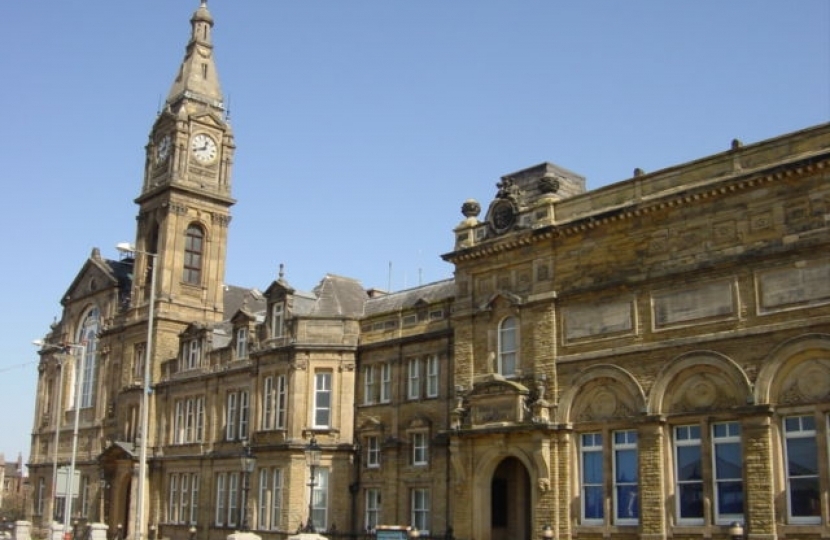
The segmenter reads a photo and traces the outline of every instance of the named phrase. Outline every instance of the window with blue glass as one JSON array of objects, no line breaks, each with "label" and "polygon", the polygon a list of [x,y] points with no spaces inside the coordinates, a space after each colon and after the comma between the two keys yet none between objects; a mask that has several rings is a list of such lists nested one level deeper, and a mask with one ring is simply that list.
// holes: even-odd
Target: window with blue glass
[{"label": "window with blue glass", "polygon": [[581,496],[582,522],[586,524],[602,524],[604,520],[604,465],[602,444],[604,439],[601,433],[587,433],[580,436],[581,447]]},{"label": "window with blue glass", "polygon": [[613,488],[614,500],[614,523],[622,525],[632,525],[638,523],[639,515],[639,495],[637,432],[633,430],[625,430],[613,432],[613,445],[614,484]]}]

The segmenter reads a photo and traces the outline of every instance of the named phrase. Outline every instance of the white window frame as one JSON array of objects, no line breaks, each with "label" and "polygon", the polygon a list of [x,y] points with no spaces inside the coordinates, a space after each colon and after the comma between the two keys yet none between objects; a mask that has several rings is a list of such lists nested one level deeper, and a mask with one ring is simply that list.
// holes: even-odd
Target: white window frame
[{"label": "white window frame", "polygon": [[182,371],[192,370],[195,369],[201,365],[201,340],[198,338],[194,338],[185,342],[183,348],[183,354]]},{"label": "white window frame", "polygon": [[287,397],[287,375],[280,375],[276,377],[275,397],[276,401],[275,414],[275,425],[276,429],[284,429],[286,425],[287,408],[288,404]]},{"label": "white window frame", "polygon": [[315,528],[319,531],[326,531],[328,528],[328,510],[330,470],[326,467],[318,467],[315,471],[315,483],[312,494],[312,503],[313,521]]},{"label": "white window frame", "polygon": [[366,531],[374,531],[379,523],[379,521],[381,514],[381,490],[377,488],[367,488],[365,491],[365,504],[364,525]]},{"label": "white window frame", "polygon": [[368,405],[375,403],[376,383],[376,370],[374,365],[366,365],[364,368],[364,375],[363,380],[364,384],[363,399],[363,404]]},{"label": "white window frame", "polygon": [[426,361],[426,398],[434,398],[439,396],[439,382],[440,364],[438,354],[428,355]]},{"label": "white window frame", "polygon": [[282,468],[274,468],[272,472],[272,485],[270,511],[270,530],[279,530],[282,524],[282,515],[284,492],[284,477]]},{"label": "white window frame", "polygon": [[[739,483],[741,487],[741,498],[745,506],[746,500],[746,495],[743,477],[743,461],[741,461],[741,473],[739,477],[730,477],[722,476],[718,469],[718,451],[720,447],[737,445],[739,454],[743,459],[743,446],[741,438],[741,425],[738,421],[714,422],[711,427],[712,447],[713,501],[713,507],[716,524],[726,525],[736,522],[744,522],[744,513],[720,513],[720,497],[721,493],[720,486],[724,484],[734,484]],[[721,428],[725,431],[725,435],[716,435],[716,429]]]},{"label": "white window frame", "polygon": [[[786,488],[787,510],[788,523],[804,525],[820,524],[822,519],[820,507],[821,503],[821,481],[819,473],[819,456],[817,440],[817,428],[814,415],[809,414],[791,415],[783,418],[782,429],[784,440],[784,471]],[[793,506],[792,495],[794,481],[813,480],[817,483],[818,501],[818,507],[816,515],[793,515]],[[812,450],[815,457],[815,468],[816,474],[804,475],[797,475],[791,474],[789,465],[792,444],[805,439],[812,441]]]},{"label": "white window frame", "polygon": [[376,468],[380,467],[381,459],[380,440],[378,436],[372,435],[366,437],[366,468]]},{"label": "white window frame", "polygon": [[257,508],[256,524],[254,528],[260,530],[265,530],[269,529],[269,521],[270,515],[269,511],[270,493],[270,470],[266,468],[260,468],[258,475]]},{"label": "white window frame", "polygon": [[515,377],[519,366],[519,319],[514,316],[507,316],[499,323],[498,330],[498,353],[497,357],[498,365],[498,373],[507,378]]},{"label": "white window frame", "polygon": [[427,432],[417,431],[412,433],[411,432],[412,442],[412,465],[417,466],[424,466],[429,464],[429,442]]},{"label": "white window frame", "polygon": [[331,427],[333,396],[333,373],[329,370],[315,372],[314,381],[314,404],[312,412],[312,426],[315,428],[327,428]]},{"label": "white window frame", "polygon": [[239,484],[240,476],[240,472],[232,472],[228,474],[228,502],[227,506],[228,510],[227,517],[227,525],[230,527],[236,527],[238,520]]},{"label": "white window frame", "polygon": [[186,523],[186,519],[189,517],[190,497],[189,475],[185,473],[180,474],[179,489],[179,513],[178,511],[179,518],[178,523]]},{"label": "white window frame", "polygon": [[[602,525],[605,521],[605,484],[606,478],[603,439],[604,441],[604,433],[598,432],[580,434],[580,517],[581,523],[588,525]],[[586,511],[589,499],[587,491],[597,491],[598,487],[600,494],[599,517],[588,517]],[[586,468],[587,457],[595,455],[599,453],[599,481],[587,482],[588,472]]]},{"label": "white window frame", "polygon": [[248,390],[239,390],[239,423],[238,436],[239,440],[246,440],[249,438],[250,398],[250,394]]},{"label": "white window frame", "polygon": [[241,327],[237,329],[236,336],[236,355],[237,359],[248,359],[248,327]]},{"label": "white window frame", "polygon": [[179,499],[178,494],[178,473],[174,473],[169,476],[168,495],[168,521],[171,523],[179,523],[179,510],[178,503]]},{"label": "white window frame", "polygon": [[189,522],[195,524],[198,516],[198,507],[200,483],[200,476],[196,473],[191,473],[190,486],[191,484],[190,513]]},{"label": "white window frame", "polygon": [[226,440],[231,441],[236,440],[238,407],[238,395],[237,391],[233,391],[227,393],[226,400],[226,431],[225,436]]},{"label": "white window frame", "polygon": [[274,376],[270,375],[263,378],[262,405],[262,430],[269,430],[273,429],[275,416]]},{"label": "white window frame", "polygon": [[285,316],[285,306],[284,302],[277,302],[272,305],[271,314],[272,315],[271,322],[271,338],[280,338],[284,336]]},{"label": "white window frame", "polygon": [[422,363],[421,358],[417,357],[408,359],[407,370],[408,375],[407,380],[407,400],[418,400],[421,396],[421,379]]},{"label": "white window frame", "polygon": [[[686,424],[673,427],[674,479],[676,487],[675,508],[675,514],[678,524],[685,525],[704,525],[705,480],[703,468],[704,458],[702,432],[700,424]],[[682,516],[683,500],[682,493],[685,488],[696,489],[700,495],[700,516]],[[697,478],[681,478],[681,453],[687,453],[691,451],[695,453],[699,469]]]},{"label": "white window frame", "polygon": [[[612,473],[613,513],[613,523],[617,525],[635,525],[639,523],[639,486],[638,463],[639,459],[638,436],[636,430],[619,430],[612,432],[613,469]],[[634,481],[623,482],[618,480],[618,472],[621,452],[634,452],[635,464],[634,471],[637,476]],[[635,486],[635,499],[622,502],[618,500],[619,489],[630,487]],[[620,517],[622,508],[636,509],[636,517]],[[622,435],[626,440],[618,441],[617,435]]]},{"label": "white window frame", "polygon": [[216,476],[216,492],[215,509],[214,522],[216,526],[223,526],[225,522],[226,516],[227,482],[227,473],[223,472],[219,472]]},{"label": "white window frame", "polygon": [[391,363],[385,362],[380,365],[380,392],[379,401],[382,403],[389,403],[391,400]]},{"label": "white window frame", "polygon": [[430,490],[427,488],[412,488],[410,491],[410,506],[411,514],[410,521],[412,525],[418,528],[422,536],[428,536],[430,529]]}]

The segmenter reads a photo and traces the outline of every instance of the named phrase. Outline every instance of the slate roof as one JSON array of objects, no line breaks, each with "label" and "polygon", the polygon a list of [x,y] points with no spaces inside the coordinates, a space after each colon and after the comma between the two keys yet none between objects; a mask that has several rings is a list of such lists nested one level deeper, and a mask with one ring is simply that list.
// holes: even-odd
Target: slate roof
[{"label": "slate roof", "polygon": [[359,281],[355,279],[331,274],[327,274],[319,283],[312,292],[296,292],[294,297],[293,312],[298,315],[310,317],[319,317],[323,318],[334,317],[358,318],[364,315],[364,307],[369,298],[368,294]]},{"label": "slate roof", "polygon": [[444,280],[376,297],[367,301],[365,309],[365,316],[371,316],[413,307],[420,301],[430,303],[453,298],[455,294],[455,283],[453,278]]}]

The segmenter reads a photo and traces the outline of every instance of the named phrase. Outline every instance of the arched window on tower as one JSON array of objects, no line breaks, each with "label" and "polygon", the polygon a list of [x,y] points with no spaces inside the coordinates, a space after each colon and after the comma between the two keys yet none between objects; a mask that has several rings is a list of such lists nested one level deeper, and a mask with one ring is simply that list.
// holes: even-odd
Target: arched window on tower
[{"label": "arched window on tower", "polygon": [[186,235],[184,265],[184,272],[183,276],[184,282],[197,285],[201,283],[204,247],[204,232],[198,225],[190,225],[187,230]]}]

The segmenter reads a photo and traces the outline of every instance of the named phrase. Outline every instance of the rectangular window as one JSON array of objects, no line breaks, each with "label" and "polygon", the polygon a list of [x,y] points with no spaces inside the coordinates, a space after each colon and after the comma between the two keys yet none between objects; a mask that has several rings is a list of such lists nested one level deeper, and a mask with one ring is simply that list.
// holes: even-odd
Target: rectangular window
[{"label": "rectangular window", "polygon": [[375,366],[364,366],[364,387],[363,404],[371,404],[375,403],[376,382],[375,379]]},{"label": "rectangular window", "polygon": [[379,438],[376,436],[370,436],[366,438],[367,460],[367,468],[376,468],[380,466],[380,447]]},{"label": "rectangular window", "polygon": [[411,523],[420,531],[422,536],[429,534],[430,524],[429,525],[430,502],[429,490],[424,488],[416,488],[411,490]]},{"label": "rectangular window", "polygon": [[416,400],[420,398],[421,384],[421,358],[411,358],[408,363],[407,395],[408,400]]},{"label": "rectangular window", "polygon": [[36,499],[36,514],[42,515],[44,511],[45,501],[45,479],[41,477],[38,481],[38,485]]},{"label": "rectangular window", "polygon": [[237,359],[246,359],[248,356],[248,328],[238,328],[236,334],[236,353]]},{"label": "rectangular window", "polygon": [[437,397],[439,392],[439,359],[437,355],[431,355],[427,357],[427,367],[426,396],[429,398]]},{"label": "rectangular window", "polygon": [[266,531],[269,527],[268,519],[270,516],[269,508],[270,486],[270,471],[265,468],[259,469],[258,482],[257,505],[257,521],[253,528]]},{"label": "rectangular window", "polygon": [[203,396],[195,398],[196,406],[196,417],[195,442],[203,442],[205,439],[204,435],[205,417],[205,401]]},{"label": "rectangular window", "polygon": [[250,404],[249,393],[246,389],[239,392],[239,406],[240,410],[239,421],[239,439],[244,440],[248,440],[249,429],[248,431],[249,426]]},{"label": "rectangular window", "polygon": [[195,416],[195,402],[191,399],[185,400],[185,417],[184,442],[189,442],[194,440]]},{"label": "rectangular window", "polygon": [[638,464],[637,433],[633,430],[613,432],[613,450],[614,482],[613,486],[615,523],[624,525],[631,524],[637,524],[639,515],[638,486]]},{"label": "rectangular window", "polygon": [[316,372],[315,377],[314,416],[312,425],[316,428],[325,428],[330,427],[331,415],[332,372]]},{"label": "rectangular window", "polygon": [[179,499],[178,496],[178,474],[170,474],[169,481],[168,515],[168,520],[172,523],[178,523],[179,519],[178,504]]},{"label": "rectangular window", "polygon": [[703,524],[704,513],[703,466],[701,432],[699,424],[674,427],[675,479],[677,487],[676,509],[679,523],[684,524],[696,525]]},{"label": "rectangular window", "polygon": [[284,303],[278,302],[272,306],[271,335],[272,338],[278,338],[283,336],[284,328]]},{"label": "rectangular window", "polygon": [[201,350],[200,341],[197,339],[193,339],[186,342],[183,347],[184,351],[183,355],[184,357],[183,370],[189,370],[197,368],[201,365]]},{"label": "rectangular window", "polygon": [[318,468],[316,471],[316,478],[312,496],[312,502],[313,522],[318,531],[325,531],[328,527],[327,521],[328,499],[329,477],[329,470],[326,468]]},{"label": "rectangular window", "polygon": [[380,403],[389,403],[391,400],[391,365],[388,363],[382,363],[380,366],[380,374],[381,378],[380,389]]},{"label": "rectangular window", "polygon": [[237,392],[230,392],[227,394],[226,417],[226,440],[236,440],[237,426],[236,426],[238,411],[238,406],[237,402],[238,396]]},{"label": "rectangular window", "polygon": [[821,522],[820,483],[819,478],[817,436],[814,416],[790,416],[784,419],[785,452],[788,514],[789,522],[795,524],[817,524]]},{"label": "rectangular window", "polygon": [[412,465],[424,465],[428,464],[428,441],[427,434],[422,432],[417,432],[412,434]]},{"label": "rectangular window", "polygon": [[273,469],[272,478],[271,510],[270,529],[275,530],[280,529],[282,522],[283,494],[283,475],[281,469]]},{"label": "rectangular window", "polygon": [[274,376],[268,376],[263,379],[262,404],[262,430],[271,430],[274,426],[274,411],[275,407],[274,390]]},{"label": "rectangular window", "polygon": [[580,438],[581,446],[581,499],[582,522],[586,524],[602,524],[604,520],[604,482],[603,437],[601,433],[582,434]]},{"label": "rectangular window", "polygon": [[226,488],[226,481],[227,477],[225,472],[219,472],[216,477],[216,489],[215,512],[215,526],[221,526],[225,523],[226,510],[225,512],[227,495]]},{"label": "rectangular window", "polygon": [[229,483],[228,481],[228,505],[227,526],[234,527],[238,522],[239,480],[240,476],[238,472],[228,474]]},{"label": "rectangular window", "polygon": [[135,344],[134,351],[134,367],[133,376],[134,380],[143,383],[144,377],[145,349],[146,349],[145,343]]},{"label": "rectangular window", "polygon": [[80,508],[81,516],[85,518],[89,517],[89,502],[90,484],[89,477],[85,475],[81,477],[80,498]]},{"label": "rectangular window", "polygon": [[200,484],[200,476],[195,473],[191,473],[191,486],[190,509],[189,523],[195,524],[197,519],[198,513],[199,488]]},{"label": "rectangular window", "polygon": [[179,523],[185,523],[189,516],[189,503],[190,499],[189,482],[188,483],[189,478],[188,474],[181,474],[180,479],[180,500]]},{"label": "rectangular window", "polygon": [[744,495],[743,490],[743,463],[740,424],[736,422],[716,423],[712,427],[714,484],[715,506],[715,517],[716,523],[727,524],[737,521],[743,522]]},{"label": "rectangular window", "polygon": [[276,380],[276,429],[284,429],[286,425],[287,403],[287,390],[286,375],[279,375]]},{"label": "rectangular window", "polygon": [[381,494],[379,489],[374,488],[370,488],[365,490],[365,513],[364,522],[366,531],[374,531],[379,523],[381,503]]}]

